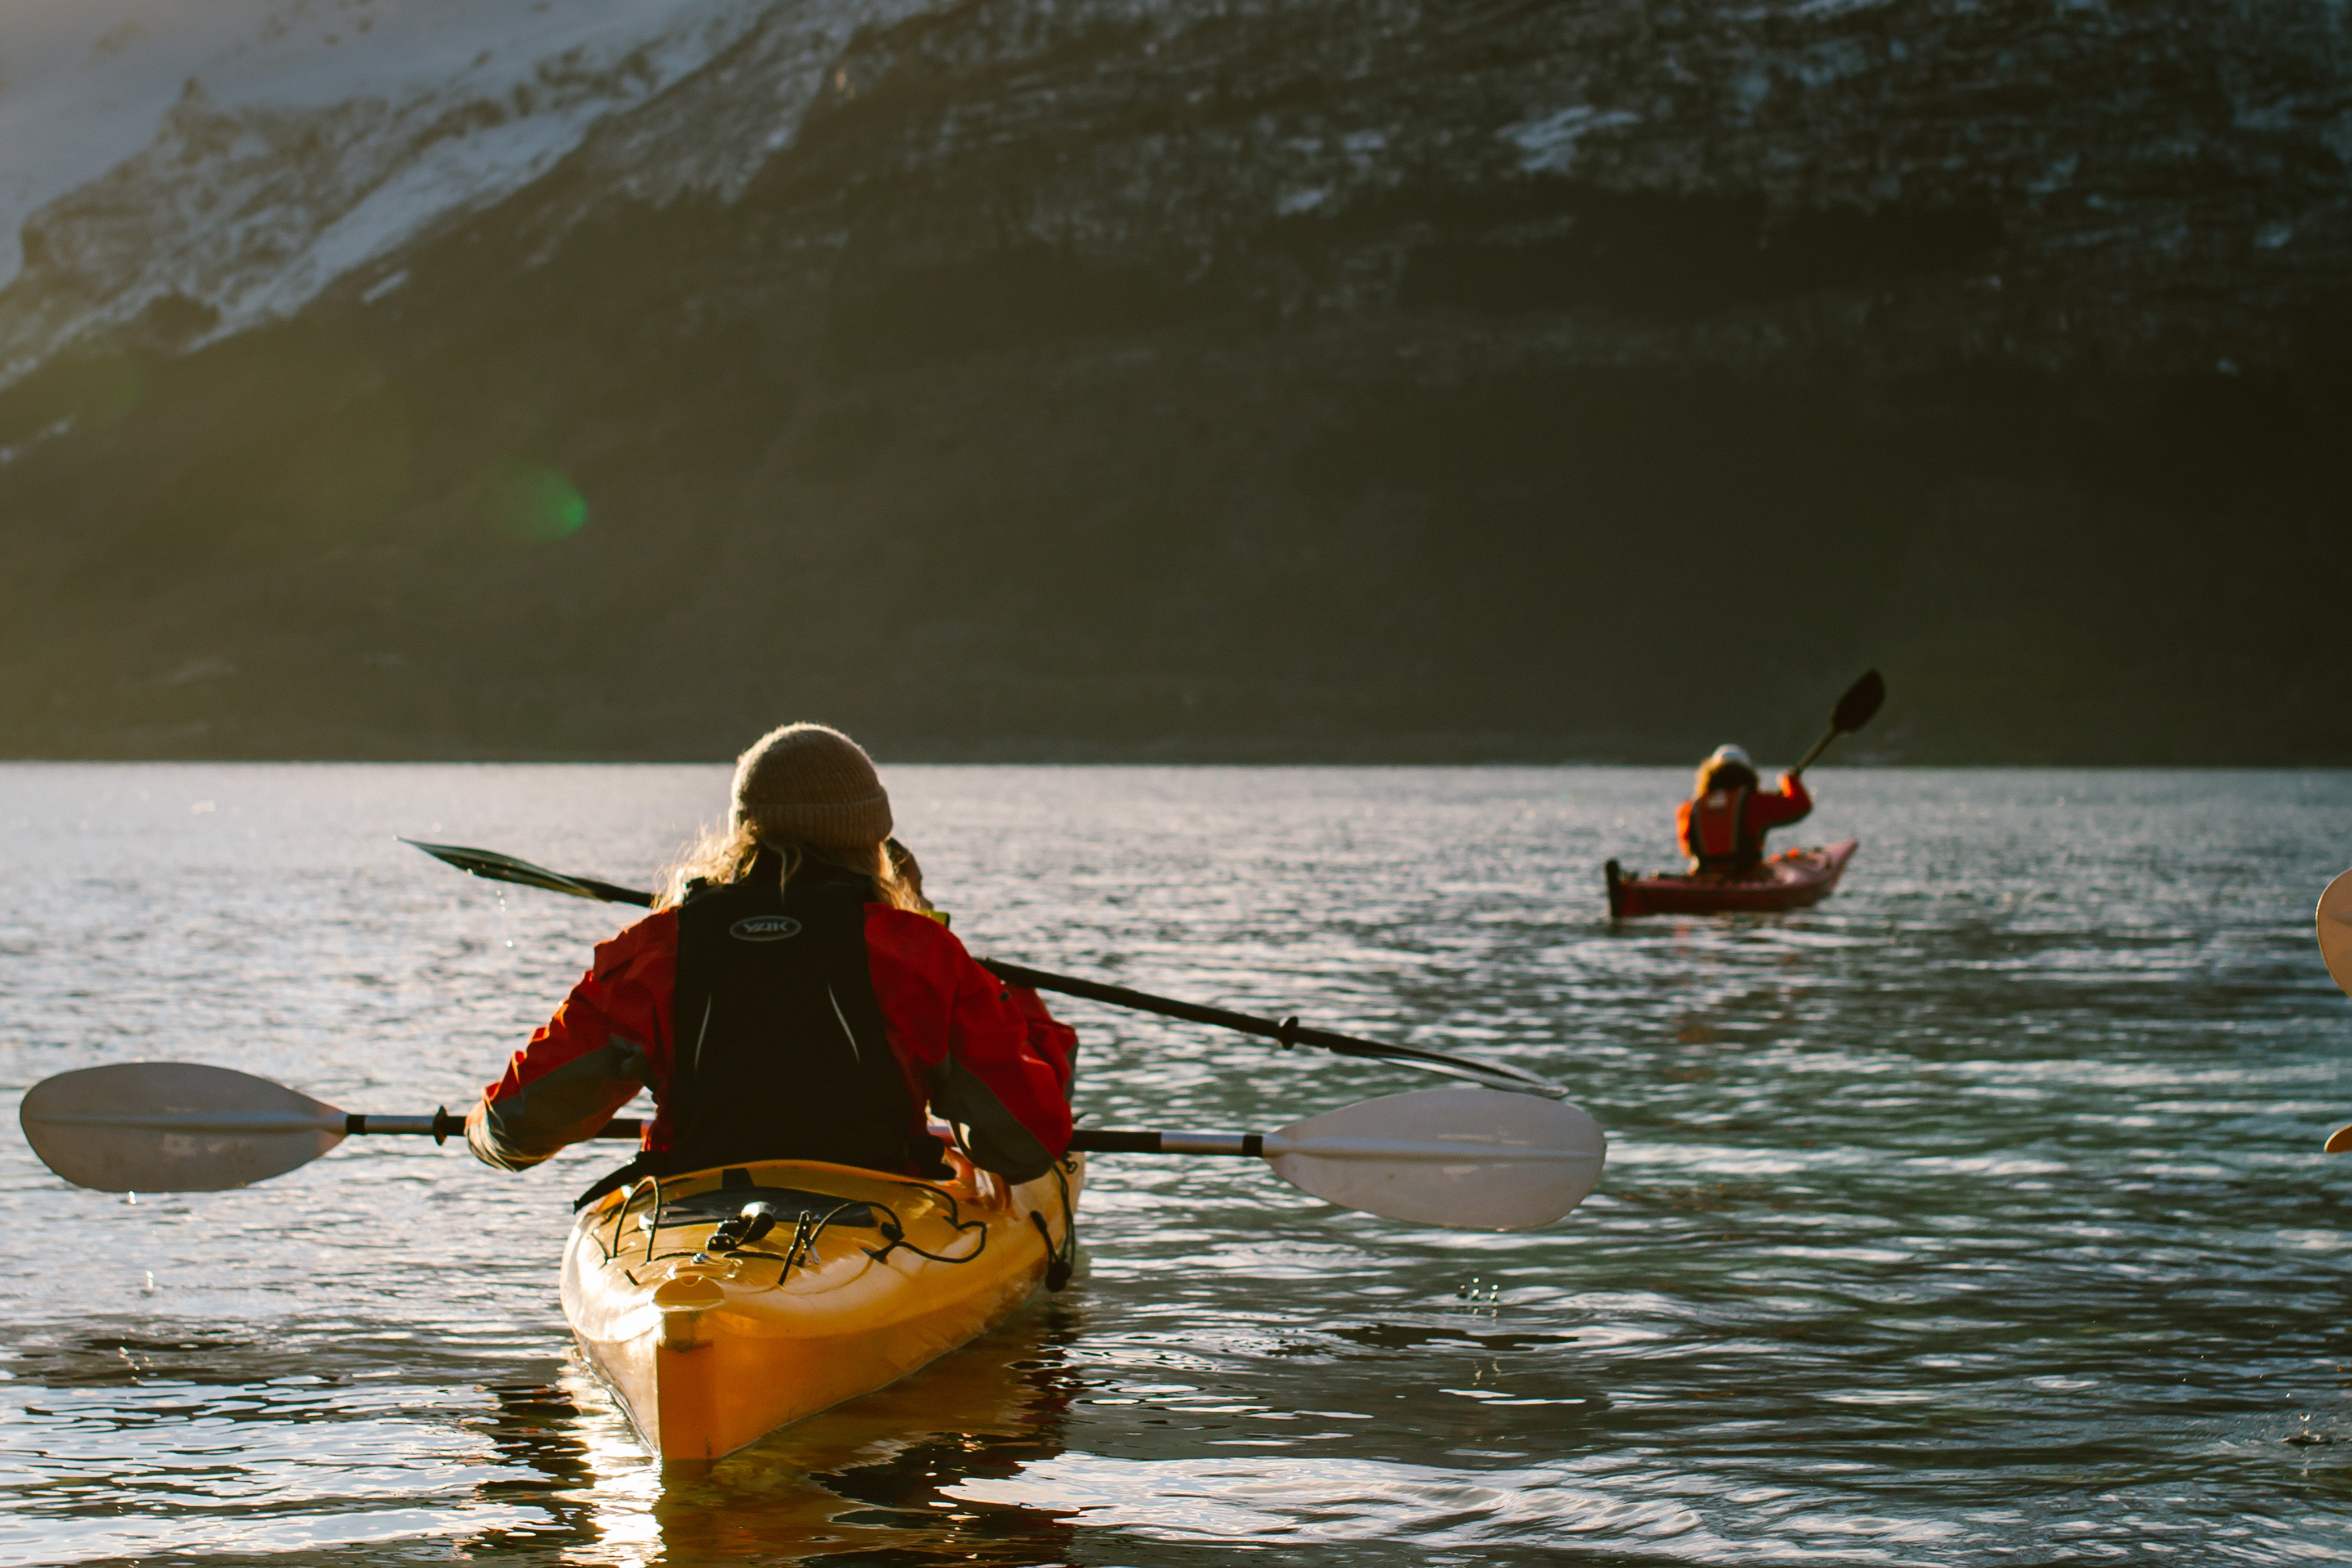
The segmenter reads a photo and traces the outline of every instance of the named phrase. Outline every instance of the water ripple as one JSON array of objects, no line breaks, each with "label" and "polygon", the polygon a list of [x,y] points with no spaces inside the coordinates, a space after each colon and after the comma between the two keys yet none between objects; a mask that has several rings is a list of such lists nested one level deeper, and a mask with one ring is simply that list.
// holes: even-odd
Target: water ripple
[{"label": "water ripple", "polygon": [[[567,1352],[553,1283],[567,1199],[604,1156],[504,1179],[420,1140],[345,1150],[262,1189],[128,1202],[61,1188],[14,1138],[0,1143],[0,1214],[16,1239],[0,1381],[0,1564],[945,1563],[1228,1564],[1245,1549],[1299,1564],[1800,1562],[1980,1565],[2144,1560],[2287,1564],[2352,1555],[2346,1171],[2315,1151],[2352,1102],[2342,1051],[2352,1013],[2315,962],[2308,919],[2352,785],[2338,773],[1826,773],[1817,836],[1864,841],[1844,891],[1805,915],[1609,924],[1600,906],[1600,860],[1663,861],[1675,770],[890,769],[902,828],[974,950],[1325,1026],[1481,1053],[1561,1078],[1612,1131],[1609,1177],[1566,1225],[1525,1236],[1467,1236],[1338,1214],[1243,1165],[1153,1156],[1098,1161],[1075,1287],[918,1376],[699,1470],[656,1467]],[[0,1086],[103,1061],[180,1057],[247,1068],[360,1110],[461,1106],[560,995],[615,911],[457,879],[392,842],[395,833],[482,844],[620,880],[643,879],[724,800],[716,768],[0,766]],[[1082,1108],[1095,1123],[1261,1128],[1426,1079],[1072,1003],[1086,1040]]]}]

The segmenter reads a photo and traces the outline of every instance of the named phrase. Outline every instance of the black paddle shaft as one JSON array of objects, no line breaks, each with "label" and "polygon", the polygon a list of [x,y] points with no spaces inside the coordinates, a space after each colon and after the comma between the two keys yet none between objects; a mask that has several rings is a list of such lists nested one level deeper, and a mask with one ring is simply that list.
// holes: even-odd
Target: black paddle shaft
[{"label": "black paddle shaft", "polygon": [[1875,668],[1865,671],[1841,697],[1834,708],[1830,729],[1790,772],[1790,778],[1800,776],[1838,737],[1857,731],[1874,717],[1885,700],[1885,689],[1883,678]]},{"label": "black paddle shaft", "polygon": [[[1187,1021],[1210,1025],[1275,1041],[1281,1048],[1307,1046],[1357,1058],[1411,1062],[1485,1083],[1489,1087],[1563,1099],[1567,1089],[1514,1067],[1474,1061],[1449,1054],[1363,1039],[1300,1025],[1296,1016],[1276,1020],[1161,997],[1110,984],[1059,975],[1002,961],[980,960],[984,967],[1009,983]],[[483,879],[540,888],[594,900],[649,908],[654,895],[597,879],[553,871],[489,850],[404,840],[450,866]]]},{"label": "black paddle shaft", "polygon": [[[1067,1150],[1074,1152],[1129,1152],[1253,1156],[1263,1156],[1263,1135],[1255,1133],[1220,1133],[1172,1132],[1156,1130],[1077,1129],[1074,1130]],[[353,1117],[354,1131],[425,1131],[427,1127],[408,1125],[433,1120],[422,1118]],[[601,1141],[640,1140],[646,1123],[638,1118],[614,1118],[589,1137]]]},{"label": "black paddle shaft", "polygon": [[1471,1062],[1442,1053],[1364,1039],[1300,1025],[1295,1016],[1277,1021],[1216,1007],[1174,1000],[1115,985],[1059,975],[998,960],[982,959],[982,965],[1008,982],[1118,1006],[1207,1025],[1275,1041],[1282,1049],[1303,1045],[1363,1059],[1399,1059],[1472,1070],[1490,1082],[1499,1078],[1540,1092],[1560,1092],[1546,1080],[1507,1067]]}]

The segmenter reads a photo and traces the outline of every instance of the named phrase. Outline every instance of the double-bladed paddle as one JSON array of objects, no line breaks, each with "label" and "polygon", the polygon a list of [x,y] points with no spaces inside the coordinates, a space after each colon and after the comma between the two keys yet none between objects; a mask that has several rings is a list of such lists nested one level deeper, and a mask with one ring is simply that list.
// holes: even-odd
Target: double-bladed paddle
[{"label": "double-bladed paddle", "polygon": [[[1276,1041],[1280,1047],[1308,1046],[1352,1058],[1396,1061],[1515,1092],[1560,1099],[1569,1092],[1564,1087],[1513,1067],[1479,1062],[1445,1053],[1363,1039],[1300,1025],[1296,1017],[1276,1020],[1162,997],[1102,983],[1055,974],[1003,961],[982,958],[982,965],[1010,983],[1188,1021],[1207,1024]],[[603,901],[650,908],[654,895],[593,879],[556,872],[496,851],[403,839],[405,843],[474,876]]]},{"label": "double-bladed paddle", "polygon": [[1858,731],[1874,717],[1885,700],[1885,681],[1875,668],[1866,670],[1839,699],[1833,709],[1829,730],[1789,773],[1790,777],[1800,776],[1837,738]]},{"label": "double-bladed paddle", "polygon": [[[1264,1134],[1079,1129],[1072,1151],[1256,1157],[1297,1189],[1338,1206],[1407,1222],[1467,1229],[1517,1230],[1547,1225],[1563,1216],[1594,1188],[1605,1161],[1606,1135],[1589,1113],[1564,1102],[1475,1089],[1420,1090],[1359,1102]],[[429,1134],[441,1142],[463,1124],[443,1109],[427,1117],[351,1114],[278,1083],[232,1069],[194,1063],[126,1063],[70,1071],[37,1082],[23,1098],[19,1121],[35,1152],[52,1171],[73,1184],[108,1192],[213,1192],[268,1179],[307,1164],[353,1134]],[[594,1137],[635,1140],[643,1124],[615,1118]]]}]

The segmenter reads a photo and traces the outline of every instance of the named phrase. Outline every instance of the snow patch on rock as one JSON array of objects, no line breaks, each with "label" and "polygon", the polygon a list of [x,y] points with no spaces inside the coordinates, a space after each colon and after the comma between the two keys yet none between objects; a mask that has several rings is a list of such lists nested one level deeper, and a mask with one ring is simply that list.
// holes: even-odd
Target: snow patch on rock
[{"label": "snow patch on rock", "polygon": [[1570,107],[1546,117],[1505,127],[1500,134],[1521,149],[1520,168],[1528,173],[1564,174],[1575,162],[1578,142],[1592,132],[1638,123],[1642,117],[1630,111],[1608,111],[1588,105]]},{"label": "snow patch on rock", "polygon": [[151,0],[16,0],[0,14],[0,382],[12,378],[89,329],[131,320],[156,301],[175,296],[217,313],[213,333],[229,332],[297,308],[348,271],[540,177],[611,113],[644,103],[709,62],[756,27],[773,0],[195,0],[159,16]]}]

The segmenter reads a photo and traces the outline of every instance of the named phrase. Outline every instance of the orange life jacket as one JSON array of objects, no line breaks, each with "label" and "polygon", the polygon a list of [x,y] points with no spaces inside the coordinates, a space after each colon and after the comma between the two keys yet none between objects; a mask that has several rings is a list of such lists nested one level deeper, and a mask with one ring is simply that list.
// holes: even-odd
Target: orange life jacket
[{"label": "orange life jacket", "polygon": [[1762,860],[1761,836],[1749,830],[1748,807],[1754,787],[1745,785],[1733,789],[1711,790],[1691,803],[1685,836],[1685,848],[1703,871],[1739,873],[1754,869]]}]

